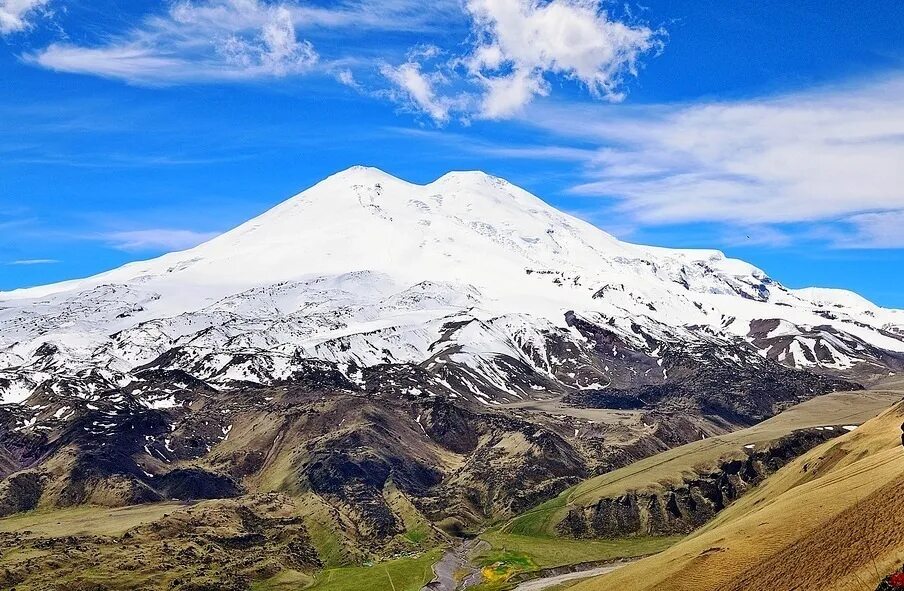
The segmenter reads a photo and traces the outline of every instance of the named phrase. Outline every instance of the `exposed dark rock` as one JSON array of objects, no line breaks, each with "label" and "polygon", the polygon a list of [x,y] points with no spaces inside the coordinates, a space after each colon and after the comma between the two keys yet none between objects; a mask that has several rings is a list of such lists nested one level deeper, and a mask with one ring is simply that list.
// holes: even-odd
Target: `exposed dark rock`
[{"label": "exposed dark rock", "polygon": [[669,381],[658,384],[649,384],[625,388],[609,388],[597,390],[585,390],[570,394],[562,401],[578,407],[622,409],[662,409],[677,408],[720,417],[733,424],[752,425],[776,414],[789,406],[821,394],[833,391],[858,390],[863,386],[843,380],[788,368],[777,363],[768,361],[755,365],[738,365],[725,362],[721,359],[693,358],[676,354],[668,360]]},{"label": "exposed dark rock", "polygon": [[839,428],[831,430],[808,429],[795,432],[771,444],[766,449],[753,451],[746,458],[725,460],[713,471],[687,478],[678,486],[669,485],[625,493],[617,497],[603,498],[591,507],[573,507],[558,527],[561,534],[577,538],[600,537],[619,537],[637,534],[660,535],[689,533],[707,522],[732,502],[792,460],[812,448],[844,432]]},{"label": "exposed dark rock", "polygon": [[8,516],[15,513],[35,509],[38,505],[44,488],[45,475],[32,471],[16,473],[0,483],[0,517]]},{"label": "exposed dark rock", "polygon": [[185,500],[230,498],[240,496],[244,491],[240,484],[228,476],[211,472],[197,468],[175,469],[162,476],[153,479],[152,483],[154,488],[160,493],[163,498]]}]

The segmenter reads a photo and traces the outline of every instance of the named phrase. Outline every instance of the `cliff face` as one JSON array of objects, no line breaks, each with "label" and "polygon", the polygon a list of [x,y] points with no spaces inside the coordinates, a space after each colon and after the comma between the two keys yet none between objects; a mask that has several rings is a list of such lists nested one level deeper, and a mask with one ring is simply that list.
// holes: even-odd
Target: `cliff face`
[{"label": "cliff face", "polygon": [[43,478],[38,472],[24,471],[10,477],[0,483],[0,518],[19,512],[32,510],[38,506],[43,486]]},{"label": "cliff face", "polygon": [[679,485],[665,485],[660,489],[632,491],[617,497],[604,498],[589,507],[574,507],[558,527],[561,535],[578,538],[615,537],[637,534],[663,535],[688,533],[705,524],[729,504],[799,455],[820,444],[843,433],[841,428],[831,430],[808,429],[795,432],[774,442],[763,450],[750,450],[746,458],[724,460],[716,469],[687,478]]}]

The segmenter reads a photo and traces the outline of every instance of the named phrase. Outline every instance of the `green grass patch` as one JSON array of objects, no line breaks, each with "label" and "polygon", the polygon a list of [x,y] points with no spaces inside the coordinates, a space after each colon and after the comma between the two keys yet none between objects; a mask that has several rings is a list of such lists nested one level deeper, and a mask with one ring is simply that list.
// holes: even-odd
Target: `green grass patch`
[{"label": "green grass patch", "polygon": [[251,587],[252,591],[297,591],[308,588],[314,580],[314,577],[303,572],[291,570],[286,570],[271,578],[264,581],[255,582]]},{"label": "green grass patch", "polygon": [[[613,539],[580,540],[512,534],[495,530],[491,530],[479,536],[492,547],[476,558],[476,564],[482,567],[484,582],[473,588],[473,591],[504,591],[517,586],[511,580],[515,575],[555,567],[589,562],[606,561],[643,556],[659,552],[678,542],[683,536],[654,537],[641,536]],[[556,510],[554,506],[546,509]]]},{"label": "green grass patch", "polygon": [[427,539],[430,534],[429,526],[425,525],[420,525],[415,528],[406,532],[404,536],[406,539],[414,544],[419,545],[423,543]]},{"label": "green grass patch", "polygon": [[558,496],[513,519],[504,526],[504,530],[509,533],[528,536],[543,536],[551,534],[556,524],[563,518],[567,510],[568,498],[573,488],[564,491]]},{"label": "green grass patch", "polygon": [[338,533],[332,528],[331,524],[317,521],[312,519],[306,523],[311,542],[323,565],[330,567],[344,566],[349,562],[345,552],[342,539]]},{"label": "green grass patch", "polygon": [[493,547],[485,553],[477,557],[477,565],[481,567],[484,582],[474,587],[472,591],[493,591],[508,589],[511,585],[508,581],[516,574],[535,570],[539,568],[535,561],[528,555],[522,552],[514,551],[504,548]]},{"label": "green grass patch", "polygon": [[307,588],[310,591],[418,591],[433,578],[432,566],[442,558],[444,550],[435,549],[418,557],[379,562],[371,566],[326,569],[318,574],[313,585]]},{"label": "green grass patch", "polygon": [[500,578],[507,574],[515,572],[525,572],[539,569],[537,564],[528,554],[503,548],[494,548],[477,558],[477,563],[486,574],[491,574],[493,578]]},{"label": "green grass patch", "polygon": [[578,540],[563,538],[528,536],[492,531],[488,531],[480,537],[491,545],[494,551],[503,551],[524,555],[540,569],[587,562],[615,560],[658,553],[679,541],[684,536],[634,536],[625,538]]}]

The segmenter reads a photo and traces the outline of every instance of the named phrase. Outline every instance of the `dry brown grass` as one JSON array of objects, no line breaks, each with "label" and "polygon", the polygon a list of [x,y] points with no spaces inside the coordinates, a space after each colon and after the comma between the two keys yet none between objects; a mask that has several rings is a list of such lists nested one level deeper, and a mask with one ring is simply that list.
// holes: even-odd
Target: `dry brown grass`
[{"label": "dry brown grass", "polygon": [[765,483],[725,510],[707,527],[667,551],[610,574],[575,585],[574,591],[610,590],[631,591],[667,589],[671,591],[787,591],[798,589],[810,591],[873,591],[881,578],[899,564],[904,554],[904,451],[901,445],[901,425],[904,420],[904,402],[848,434],[808,452],[768,479]]},{"label": "dry brown grass", "polygon": [[83,506],[61,509],[44,509],[15,515],[0,520],[0,533],[13,532],[23,533],[25,537],[96,535],[109,536],[121,535],[133,527],[159,519],[165,515],[187,507],[189,503],[175,502],[162,503],[115,508],[91,506]]},{"label": "dry brown grass", "polygon": [[740,459],[748,457],[744,446],[768,444],[796,430],[828,425],[859,425],[877,416],[903,397],[900,391],[883,389],[861,392],[839,392],[817,397],[793,407],[768,420],[747,429],[694,442],[654,455],[617,470],[589,479],[562,493],[558,499],[534,509],[511,521],[505,529],[519,533],[555,536],[557,524],[566,517],[571,506],[592,506],[603,498],[614,498],[632,491],[657,491],[677,485],[702,473],[716,469],[720,463],[732,459]]}]

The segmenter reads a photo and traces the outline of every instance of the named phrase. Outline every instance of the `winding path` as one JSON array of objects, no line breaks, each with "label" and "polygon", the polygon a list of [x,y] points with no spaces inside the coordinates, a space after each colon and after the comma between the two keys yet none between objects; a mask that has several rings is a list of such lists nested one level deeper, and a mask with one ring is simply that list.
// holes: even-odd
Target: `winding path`
[{"label": "winding path", "polygon": [[630,562],[625,562],[616,564],[552,576],[536,579],[522,583],[515,588],[514,591],[540,591],[565,582],[582,579],[605,574],[626,566]]}]

